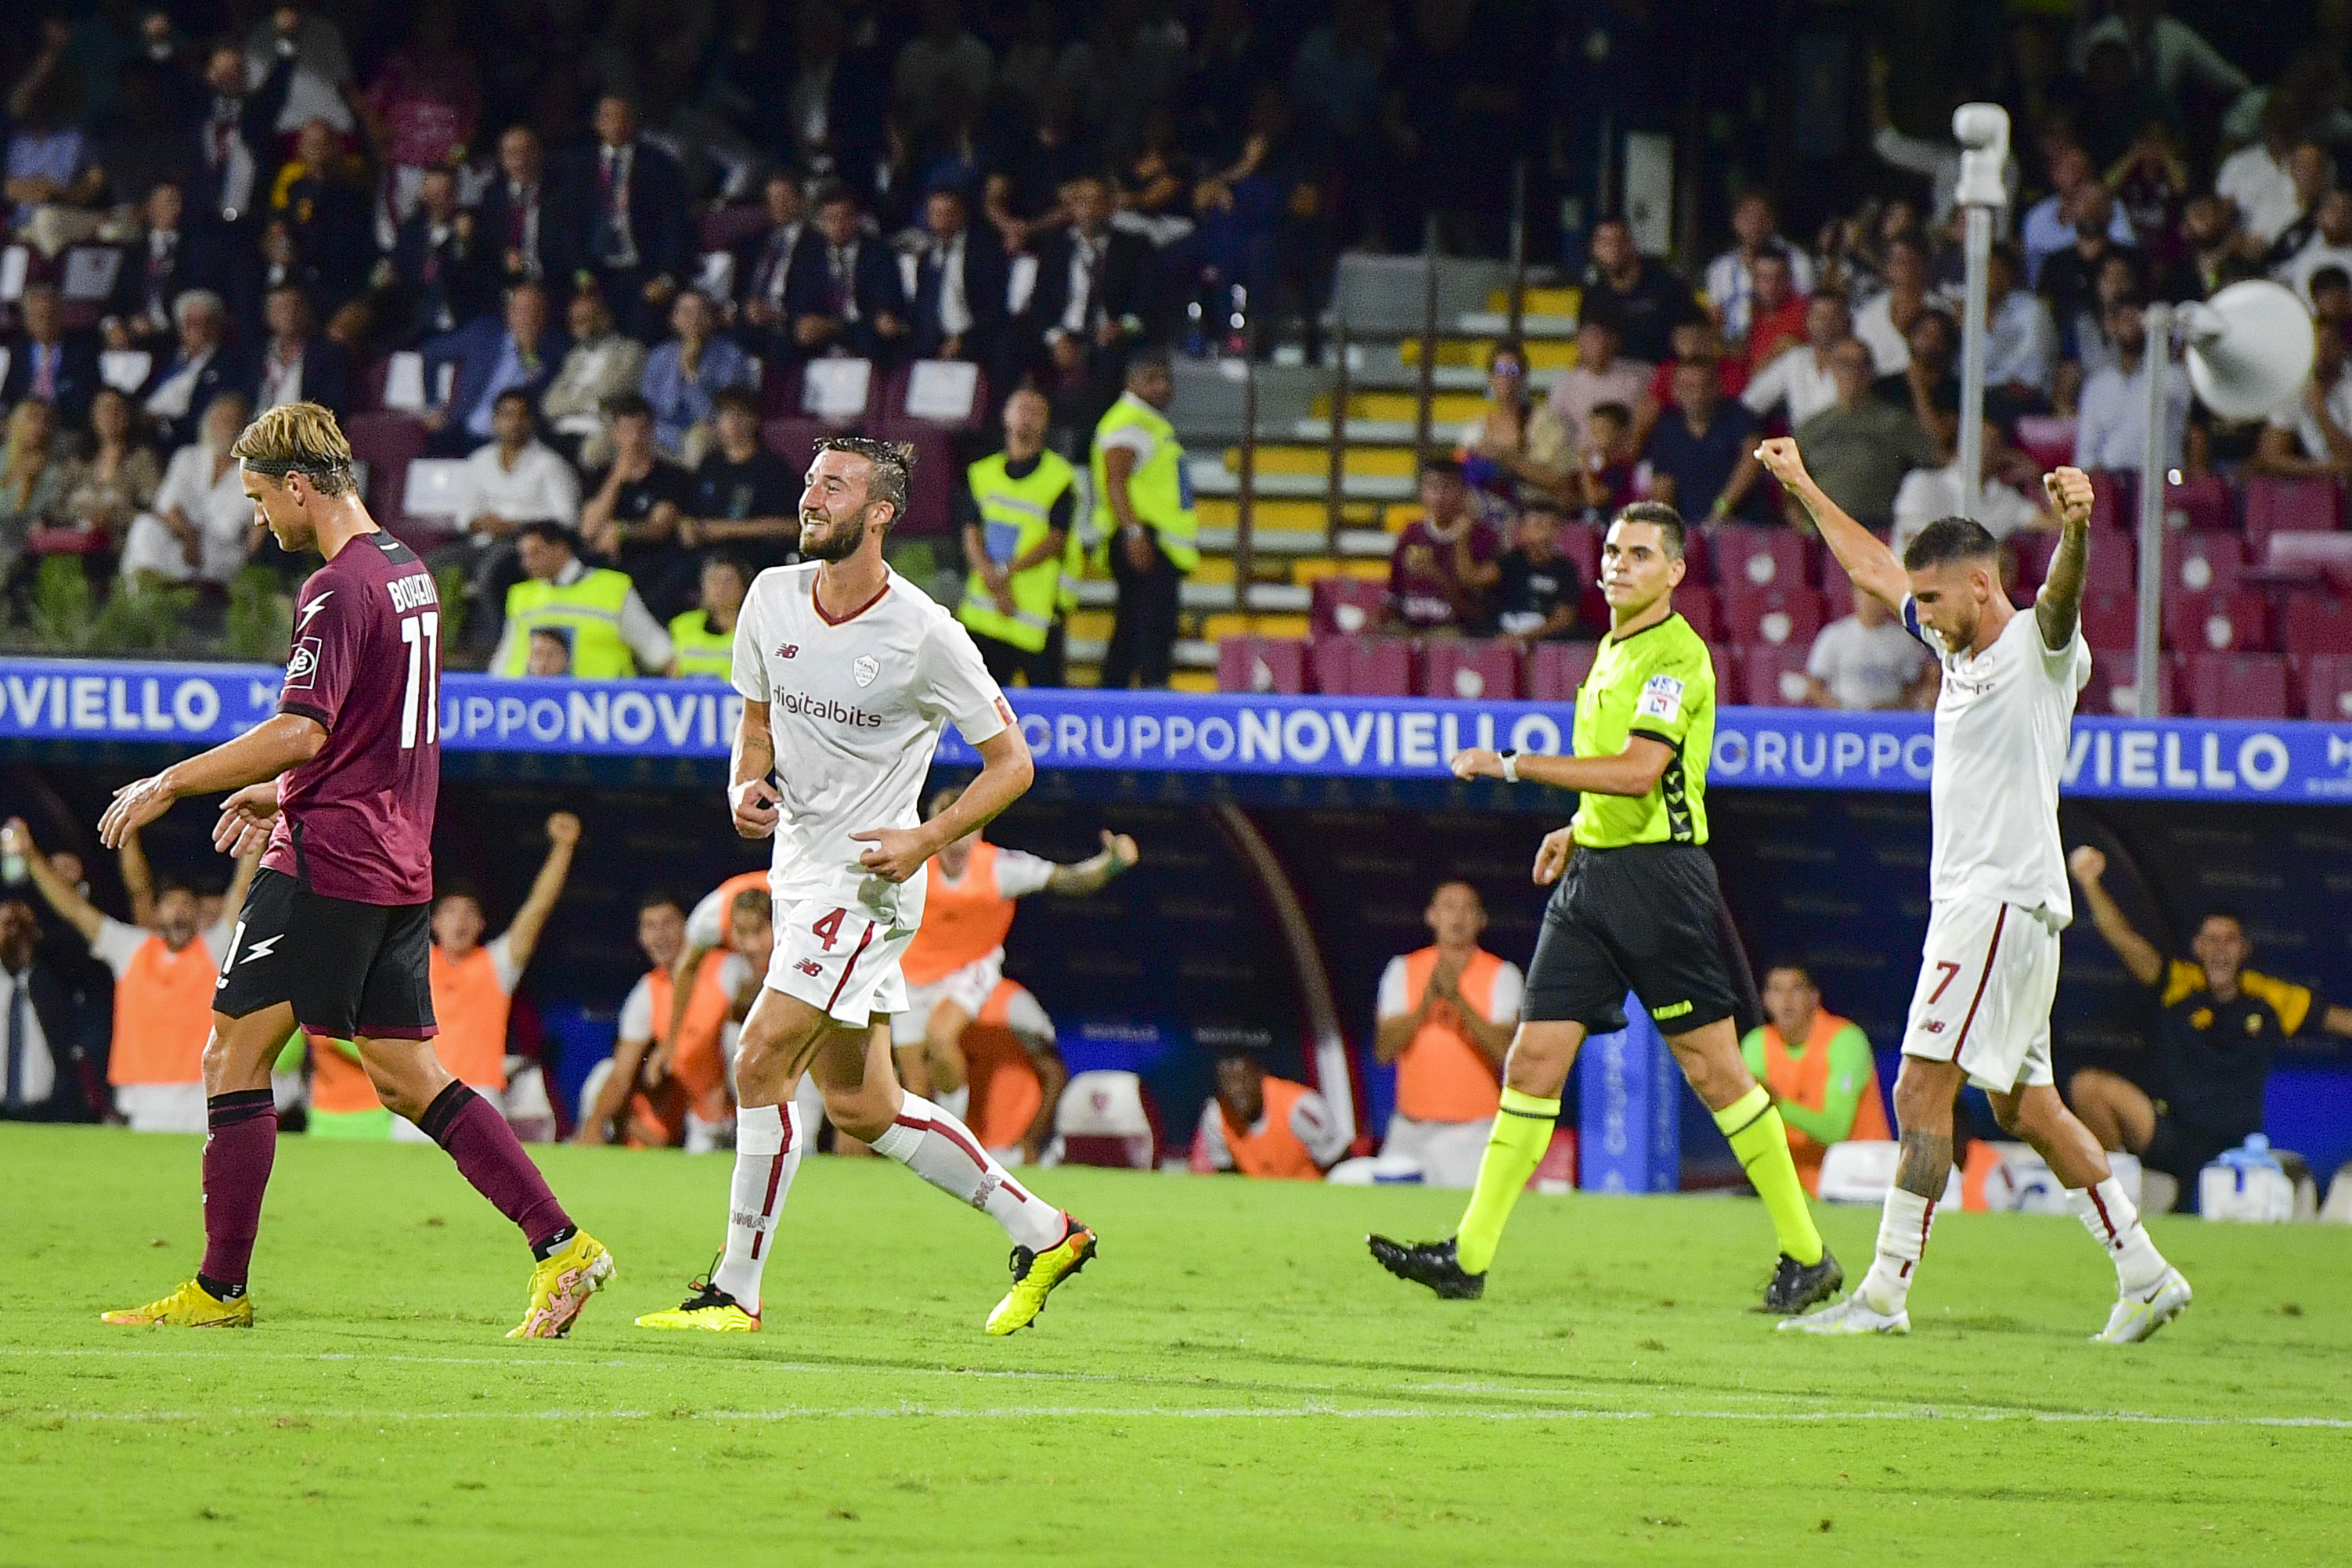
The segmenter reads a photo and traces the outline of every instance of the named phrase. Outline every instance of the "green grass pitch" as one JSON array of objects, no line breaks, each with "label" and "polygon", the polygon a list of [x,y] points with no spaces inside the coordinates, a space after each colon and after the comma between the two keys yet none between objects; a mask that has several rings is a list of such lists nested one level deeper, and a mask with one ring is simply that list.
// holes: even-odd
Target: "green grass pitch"
[{"label": "green grass pitch", "polygon": [[[651,1336],[629,1317],[675,1301],[719,1239],[726,1159],[559,1148],[541,1155],[572,1212],[614,1249],[622,1273],[565,1343],[513,1343],[529,1254],[432,1147],[282,1143],[256,1267],[252,1333],[107,1330],[95,1314],[163,1293],[200,1254],[197,1140],[16,1126],[0,1143],[0,1563],[2315,1563],[2352,1559],[2352,1234],[2334,1228],[2241,1228],[2166,1219],[2156,1235],[2198,1287],[2191,1312],[2146,1347],[2090,1346],[2112,1296],[2112,1273],[2072,1219],[1957,1215],[1939,1223],[1906,1341],[1806,1342],[1749,1313],[1771,1251],[1760,1207],[1733,1198],[1528,1198],[1483,1302],[1442,1303],[1379,1273],[1360,1248],[1366,1228],[1441,1234],[1457,1215],[1456,1195],[1068,1171],[1037,1173],[1037,1186],[1101,1229],[1103,1254],[1024,1335],[991,1341],[979,1326],[1006,1281],[999,1232],[885,1161],[810,1160],[794,1188],[759,1336]],[[1852,1270],[1867,1261],[1875,1213],[1828,1210],[1824,1228]]]}]

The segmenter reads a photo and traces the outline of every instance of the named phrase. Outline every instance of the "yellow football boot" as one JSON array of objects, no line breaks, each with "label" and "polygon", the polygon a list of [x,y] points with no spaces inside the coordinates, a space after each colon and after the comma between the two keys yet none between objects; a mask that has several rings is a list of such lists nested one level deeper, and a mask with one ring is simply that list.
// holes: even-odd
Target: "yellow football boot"
[{"label": "yellow football boot", "polygon": [[635,1320],[639,1328],[662,1331],[696,1331],[724,1333],[760,1332],[761,1324],[759,1315],[745,1311],[732,1296],[705,1279],[690,1281],[695,1292],[678,1307],[642,1314]]},{"label": "yellow football boot", "polygon": [[103,1322],[123,1326],[161,1326],[199,1328],[251,1328],[254,1312],[249,1293],[227,1301],[214,1297],[196,1280],[191,1279],[163,1299],[137,1308],[108,1312],[100,1314]]},{"label": "yellow football boot", "polygon": [[985,1329],[990,1335],[1008,1335],[1030,1325],[1044,1309],[1048,1295],[1063,1281],[1077,1273],[1097,1252],[1097,1234],[1071,1218],[1064,1239],[1042,1253],[1016,1246],[1010,1256],[1013,1287],[990,1313]]},{"label": "yellow football boot", "polygon": [[616,1277],[615,1260],[603,1244],[583,1231],[577,1231],[562,1248],[535,1265],[530,1283],[530,1303],[524,1319],[505,1336],[510,1338],[564,1338],[592,1296]]}]

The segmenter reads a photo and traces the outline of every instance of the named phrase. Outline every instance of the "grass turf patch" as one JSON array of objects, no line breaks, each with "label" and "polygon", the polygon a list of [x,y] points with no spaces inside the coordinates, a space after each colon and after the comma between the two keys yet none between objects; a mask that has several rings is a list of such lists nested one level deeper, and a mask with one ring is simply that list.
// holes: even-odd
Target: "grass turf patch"
[{"label": "grass turf patch", "polygon": [[[283,1141],[264,1218],[251,1333],[108,1330],[96,1313],[155,1297],[193,1270],[201,1249],[197,1141],[87,1129],[0,1128],[0,1563],[634,1561],[1283,1562],[1753,1561],[1759,1551],[1963,1563],[2001,1551],[2066,1563],[2338,1562],[2352,1531],[2340,1479],[2352,1432],[2352,1260],[2343,1230],[2159,1221],[2155,1235],[2200,1292],[2189,1314],[2145,1347],[2088,1345],[2113,1297],[2112,1271],[2072,1219],[1955,1215],[1939,1220],[1905,1339],[1822,1342],[1779,1334],[1752,1313],[1773,1249],[1759,1205],[1726,1198],[1528,1198],[1482,1302],[1444,1303],[1381,1274],[1362,1254],[1363,1231],[1442,1235],[1458,1215],[1459,1195],[1055,1170],[1035,1184],[1101,1230],[1104,1252],[1026,1334],[992,1341],[980,1324],[1006,1281],[1001,1233],[886,1161],[809,1160],[791,1197],[758,1336],[650,1335],[628,1319],[678,1300],[719,1239],[728,1162],[612,1150],[539,1151],[572,1215],[614,1249],[622,1273],[563,1343],[505,1342],[523,1306],[529,1252],[434,1148]],[[1876,1214],[1828,1208],[1823,1230],[1858,1278]]]}]

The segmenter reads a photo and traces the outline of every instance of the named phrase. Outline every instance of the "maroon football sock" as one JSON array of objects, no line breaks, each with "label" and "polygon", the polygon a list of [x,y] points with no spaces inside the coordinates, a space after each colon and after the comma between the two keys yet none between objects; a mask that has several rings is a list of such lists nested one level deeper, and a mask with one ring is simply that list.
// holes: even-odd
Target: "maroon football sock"
[{"label": "maroon football sock", "polygon": [[203,1154],[204,1218],[207,1242],[198,1281],[217,1299],[232,1299],[244,1292],[258,1228],[263,1199],[273,1164],[278,1120],[270,1090],[264,1089],[212,1095],[207,1102],[209,1132]]},{"label": "maroon football sock", "polygon": [[520,1229],[537,1255],[544,1256],[551,1240],[572,1230],[572,1223],[499,1111],[461,1082],[453,1082],[437,1096],[416,1124],[447,1152],[465,1178]]}]

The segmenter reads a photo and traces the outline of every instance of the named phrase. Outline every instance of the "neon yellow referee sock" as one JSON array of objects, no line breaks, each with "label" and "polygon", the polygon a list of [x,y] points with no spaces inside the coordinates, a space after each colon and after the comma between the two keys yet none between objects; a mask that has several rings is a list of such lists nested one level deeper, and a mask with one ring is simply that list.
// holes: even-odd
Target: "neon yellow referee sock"
[{"label": "neon yellow referee sock", "polygon": [[1736,1103],[1712,1113],[1770,1215],[1781,1250],[1806,1267],[1820,1262],[1825,1248],[1810,1213],[1807,1196],[1794,1167],[1782,1119],[1760,1083]]},{"label": "neon yellow referee sock", "polygon": [[1514,1207],[1547,1149],[1561,1106],[1559,1098],[1540,1099],[1506,1086],[1501,1091],[1500,1111],[1483,1157],[1476,1185],[1456,1235],[1457,1262],[1468,1273],[1482,1274],[1489,1269],[1502,1233]]}]

